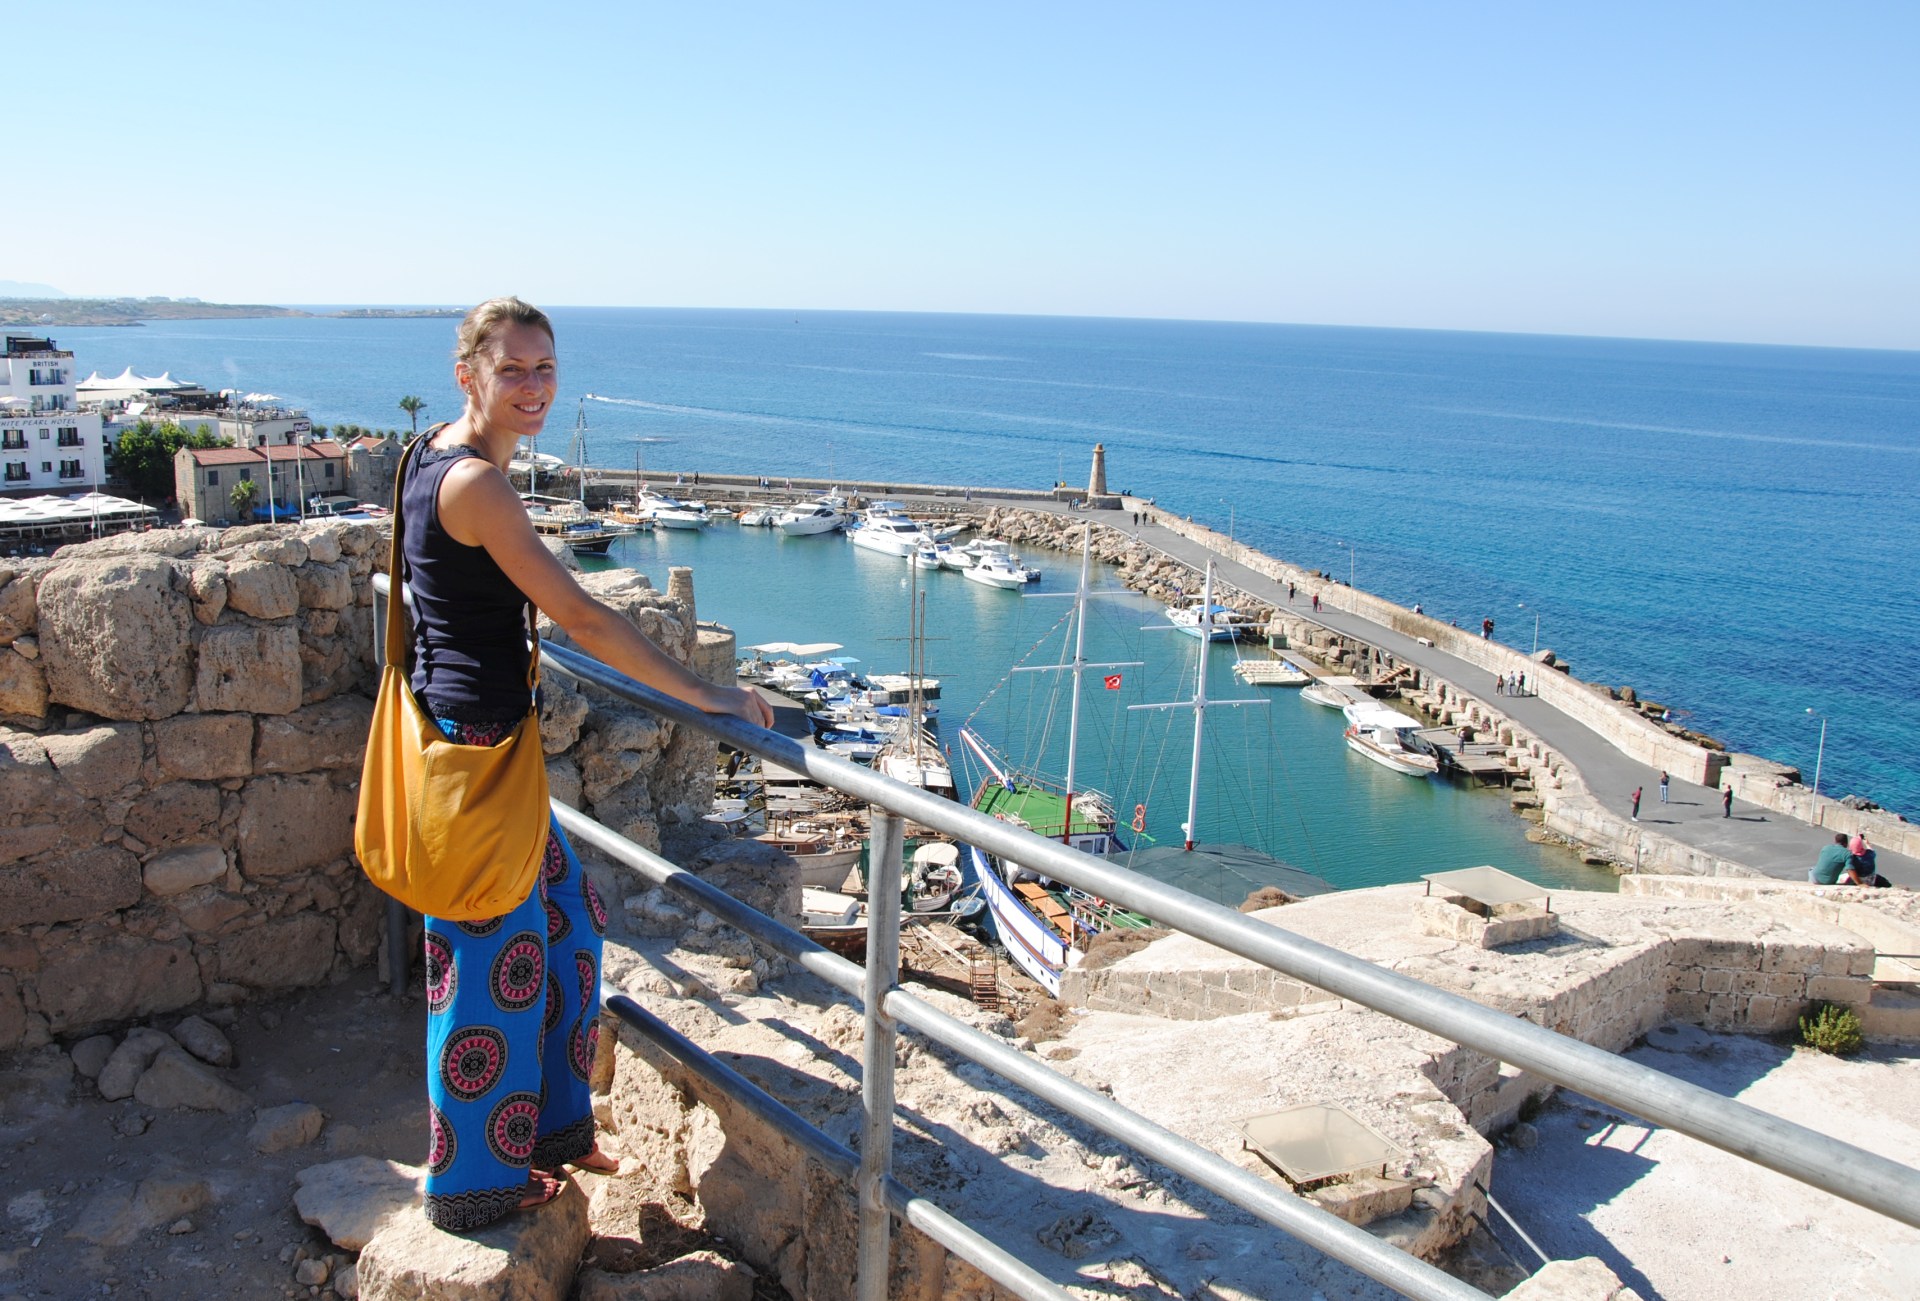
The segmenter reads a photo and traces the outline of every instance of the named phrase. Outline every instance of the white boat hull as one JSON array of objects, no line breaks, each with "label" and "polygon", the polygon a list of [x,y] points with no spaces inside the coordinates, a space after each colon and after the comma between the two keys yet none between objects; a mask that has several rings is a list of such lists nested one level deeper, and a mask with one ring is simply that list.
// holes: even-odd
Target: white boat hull
[{"label": "white boat hull", "polygon": [[1023,573],[987,564],[977,564],[962,570],[964,577],[971,581],[992,587],[1011,590],[1023,587],[1026,581]]},{"label": "white boat hull", "polygon": [[1324,683],[1314,683],[1304,687],[1301,692],[1301,699],[1327,708],[1343,710],[1348,704],[1352,703],[1353,698],[1337,688]]},{"label": "white boat hull", "polygon": [[1356,729],[1349,728],[1344,736],[1349,748],[1388,769],[1408,776],[1425,777],[1437,774],[1437,761],[1430,756],[1383,745]]},{"label": "white boat hull", "polygon": [[1068,963],[1068,947],[1061,936],[1026,907],[991,865],[986,854],[976,847],[968,846],[967,851],[997,934],[1015,963],[1056,999],[1060,995],[1061,975]]},{"label": "white boat hull", "polygon": [[906,557],[917,548],[919,541],[917,537],[880,530],[862,528],[850,532],[849,536],[855,546],[880,554],[900,558]]}]

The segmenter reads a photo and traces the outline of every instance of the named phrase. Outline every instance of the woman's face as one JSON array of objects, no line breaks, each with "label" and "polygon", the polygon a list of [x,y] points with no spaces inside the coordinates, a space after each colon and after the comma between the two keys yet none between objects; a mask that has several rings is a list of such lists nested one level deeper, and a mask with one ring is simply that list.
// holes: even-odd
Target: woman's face
[{"label": "woman's face", "polygon": [[510,322],[493,335],[472,364],[456,363],[456,376],[481,427],[486,431],[507,430],[517,438],[535,436],[541,431],[557,390],[557,362],[551,337],[537,326]]}]

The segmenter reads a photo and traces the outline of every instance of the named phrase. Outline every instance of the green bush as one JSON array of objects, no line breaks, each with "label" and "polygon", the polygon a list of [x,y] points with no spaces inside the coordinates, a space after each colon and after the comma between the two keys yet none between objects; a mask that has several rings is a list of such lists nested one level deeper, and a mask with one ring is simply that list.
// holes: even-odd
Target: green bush
[{"label": "green bush", "polygon": [[1864,1038],[1859,1018],[1851,1008],[1831,1003],[1816,1004],[1811,1013],[1800,1018],[1801,1042],[1812,1049],[1836,1055],[1849,1055],[1864,1047]]}]

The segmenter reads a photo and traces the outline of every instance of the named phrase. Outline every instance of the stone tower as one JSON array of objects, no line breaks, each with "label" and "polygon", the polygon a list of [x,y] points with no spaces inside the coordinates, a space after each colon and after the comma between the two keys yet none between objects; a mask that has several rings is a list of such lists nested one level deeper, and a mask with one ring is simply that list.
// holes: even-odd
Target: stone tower
[{"label": "stone tower", "polygon": [[1091,472],[1088,491],[1088,501],[1108,496],[1106,477],[1104,444],[1096,444],[1093,453]]}]

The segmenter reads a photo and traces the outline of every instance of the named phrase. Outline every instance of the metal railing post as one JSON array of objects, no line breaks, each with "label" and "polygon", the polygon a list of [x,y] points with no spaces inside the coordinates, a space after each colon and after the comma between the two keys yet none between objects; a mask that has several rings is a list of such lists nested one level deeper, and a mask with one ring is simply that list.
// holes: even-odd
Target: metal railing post
[{"label": "metal railing post", "polygon": [[898,815],[873,809],[869,842],[868,927],[864,989],[865,1031],[862,1091],[863,1118],[858,1181],[859,1228],[858,1243],[858,1296],[861,1301],[886,1301],[889,1283],[891,1222],[884,1187],[890,1173],[893,1135],[896,1022],[885,1010],[887,995],[898,983],[904,822]]}]

